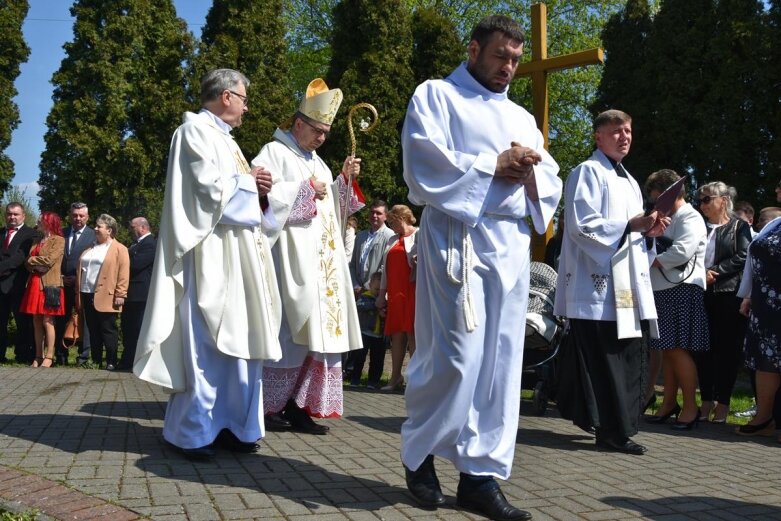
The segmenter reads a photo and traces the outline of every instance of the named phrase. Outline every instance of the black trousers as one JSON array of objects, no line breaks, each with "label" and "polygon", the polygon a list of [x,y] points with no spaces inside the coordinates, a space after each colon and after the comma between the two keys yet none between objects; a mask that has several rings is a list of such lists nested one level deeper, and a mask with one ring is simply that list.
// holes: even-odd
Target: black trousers
[{"label": "black trousers", "polygon": [[738,312],[741,299],[737,298],[734,293],[715,293],[711,291],[705,293],[705,305],[710,331],[710,351],[696,353],[695,359],[702,401],[716,401],[722,404],[729,405],[732,393],[739,369],[743,364],[742,348],[747,326],[747,318]]},{"label": "black trousers", "polygon": [[25,363],[31,363],[35,355],[33,330],[32,323],[32,316],[19,311],[19,308],[22,296],[13,294],[2,294],[0,297],[0,362],[6,362],[6,350],[9,345],[8,324],[11,316],[13,315],[17,330],[14,342],[15,361]]},{"label": "black trousers", "polygon": [[94,294],[90,293],[81,293],[82,308],[84,312],[85,321],[88,327],[91,331],[91,356],[94,363],[100,365],[103,361],[103,349],[105,346],[106,354],[106,363],[116,366],[117,362],[118,332],[116,321],[118,313],[114,312],[103,312],[97,311],[94,307]]},{"label": "black trousers", "polygon": [[143,319],[144,312],[146,307],[146,301],[135,302],[126,301],[121,315],[121,324],[123,339],[123,349],[121,358],[118,366],[126,370],[132,368],[134,361],[137,343]]},{"label": "black trousers", "polygon": [[642,322],[643,337],[618,340],[616,321],[605,321],[570,319],[569,332],[561,351],[559,361],[559,385],[557,395],[557,403],[562,416],[585,430],[595,429],[598,438],[621,440],[637,434],[646,372],[646,361],[648,348],[647,337],[648,323]]},{"label": "black trousers", "polygon": [[351,364],[351,382],[357,384],[360,380],[365,362],[368,352],[369,356],[368,385],[374,385],[379,384],[382,375],[385,355],[386,351],[384,338],[371,336],[362,334],[363,349],[349,352],[348,359]]},{"label": "black trousers", "polygon": [[[65,300],[65,315],[57,317],[55,325],[56,330],[55,349],[55,354],[58,365],[67,363],[68,355],[68,349],[63,347],[62,340],[65,327],[71,315],[75,305],[75,293],[72,286],[64,288]],[[79,363],[88,361],[90,357],[90,335],[89,328],[86,323],[86,320],[82,314],[80,326],[81,342],[78,348],[78,359]]]}]

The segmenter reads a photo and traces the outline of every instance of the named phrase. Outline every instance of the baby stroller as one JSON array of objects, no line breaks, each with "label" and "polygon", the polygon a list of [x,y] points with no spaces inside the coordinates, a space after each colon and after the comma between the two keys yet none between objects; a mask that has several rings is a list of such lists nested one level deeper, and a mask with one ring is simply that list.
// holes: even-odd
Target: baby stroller
[{"label": "baby stroller", "polygon": [[530,281],[525,332],[525,343],[522,385],[522,389],[533,389],[533,408],[536,415],[543,416],[547,410],[549,398],[554,395],[554,387],[556,380],[556,359],[566,325],[553,314],[557,275],[556,271],[546,264],[532,261],[530,271]]}]

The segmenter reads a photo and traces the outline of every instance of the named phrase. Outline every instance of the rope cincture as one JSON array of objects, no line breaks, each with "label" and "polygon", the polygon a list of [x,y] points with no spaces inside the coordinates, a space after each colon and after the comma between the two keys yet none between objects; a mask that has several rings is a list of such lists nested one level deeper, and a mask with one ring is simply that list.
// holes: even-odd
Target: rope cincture
[{"label": "rope cincture", "polygon": [[465,325],[468,332],[474,331],[478,325],[476,313],[469,280],[469,276],[473,267],[473,246],[470,234],[468,234],[466,225],[462,223],[461,266],[461,281],[453,274],[453,267],[455,252],[453,230],[453,218],[448,216],[448,240],[447,263],[447,273],[448,279],[451,283],[462,286],[463,290],[463,298],[462,307],[464,314]]}]

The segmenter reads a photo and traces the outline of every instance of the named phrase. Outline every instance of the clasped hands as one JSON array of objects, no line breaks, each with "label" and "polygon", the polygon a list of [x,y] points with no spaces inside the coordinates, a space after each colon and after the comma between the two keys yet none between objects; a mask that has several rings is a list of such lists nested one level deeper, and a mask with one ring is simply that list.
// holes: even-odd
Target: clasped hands
[{"label": "clasped hands", "polygon": [[272,185],[272,173],[263,166],[255,166],[250,170],[250,174],[255,178],[256,185],[260,196],[266,196],[270,192]]},{"label": "clasped hands", "polygon": [[529,183],[533,178],[533,166],[538,164],[542,159],[541,155],[535,150],[512,140],[510,148],[499,154],[495,171],[496,177],[505,177],[508,181],[521,184]]}]

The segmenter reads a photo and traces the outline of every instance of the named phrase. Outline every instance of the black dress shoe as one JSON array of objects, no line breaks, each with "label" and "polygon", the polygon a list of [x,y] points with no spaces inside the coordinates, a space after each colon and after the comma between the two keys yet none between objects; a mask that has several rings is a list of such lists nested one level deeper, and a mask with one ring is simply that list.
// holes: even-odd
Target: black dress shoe
[{"label": "black dress shoe", "polygon": [[288,431],[292,430],[291,422],[286,419],[282,417],[281,413],[272,413],[264,416],[264,420],[265,430],[271,432],[281,432]]},{"label": "black dress shoe", "polygon": [[320,435],[326,435],[330,429],[329,427],[315,423],[309,415],[304,410],[297,406],[293,400],[290,399],[281,417],[290,422],[293,431],[309,434]]},{"label": "black dress shoe", "polygon": [[215,444],[223,448],[233,452],[244,453],[254,453],[259,451],[260,447],[256,442],[243,442],[233,433],[228,429],[222,429],[215,440]]},{"label": "black dress shoe", "polygon": [[495,521],[524,521],[532,518],[531,513],[517,508],[510,504],[507,500],[496,481],[492,480],[488,481],[477,487],[469,487],[463,486],[463,479],[459,484],[457,495],[457,503],[460,507],[477,512]]},{"label": "black dress shoe", "polygon": [[644,446],[636,443],[628,438],[620,441],[611,438],[605,439],[598,439],[596,441],[597,448],[605,450],[629,454],[636,455],[642,455],[647,452],[647,448]]},{"label": "black dress shoe", "polygon": [[436,475],[433,463],[433,455],[429,455],[420,466],[417,470],[413,471],[404,465],[405,473],[405,479],[408,489],[413,497],[419,505],[428,508],[434,508],[445,503],[444,495],[442,494],[440,484]]}]

